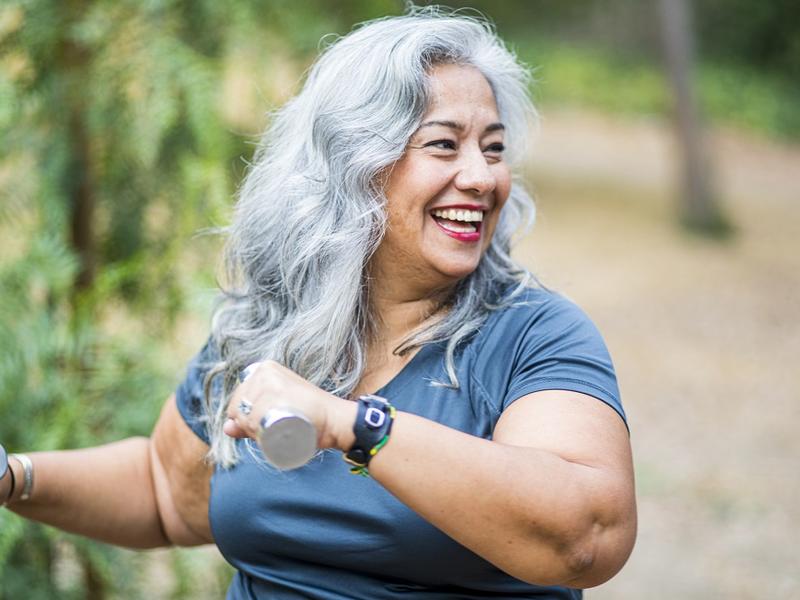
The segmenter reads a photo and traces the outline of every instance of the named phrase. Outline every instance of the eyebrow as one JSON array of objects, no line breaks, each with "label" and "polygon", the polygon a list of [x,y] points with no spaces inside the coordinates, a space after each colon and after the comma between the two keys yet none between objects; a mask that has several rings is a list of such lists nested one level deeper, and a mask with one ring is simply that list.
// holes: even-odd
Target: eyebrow
[{"label": "eyebrow", "polygon": [[[464,125],[455,121],[445,120],[431,120],[433,121],[428,121],[420,125],[419,129],[434,126],[441,126],[456,130],[457,131],[462,131],[466,128]],[[498,121],[487,126],[483,132],[486,133],[505,130],[505,126]]]}]

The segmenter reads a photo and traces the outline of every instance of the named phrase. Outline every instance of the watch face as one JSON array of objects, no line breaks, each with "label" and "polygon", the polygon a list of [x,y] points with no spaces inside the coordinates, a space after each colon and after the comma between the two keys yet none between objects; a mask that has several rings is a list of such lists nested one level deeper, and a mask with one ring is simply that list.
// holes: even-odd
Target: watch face
[{"label": "watch face", "polygon": [[8,465],[6,452],[2,445],[0,445],[0,480],[4,477],[8,468]]}]

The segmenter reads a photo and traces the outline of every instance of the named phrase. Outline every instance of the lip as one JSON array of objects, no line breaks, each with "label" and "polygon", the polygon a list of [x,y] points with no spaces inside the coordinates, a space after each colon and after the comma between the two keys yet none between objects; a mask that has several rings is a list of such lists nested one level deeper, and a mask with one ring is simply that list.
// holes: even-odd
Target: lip
[{"label": "lip", "polygon": [[450,204],[432,207],[429,211],[431,213],[436,210],[453,209],[472,210],[477,211],[488,212],[490,208],[479,204],[461,204]]},{"label": "lip", "polygon": [[447,235],[459,241],[467,243],[474,243],[480,241],[483,222],[478,222],[476,226],[476,231],[467,233],[455,232],[447,229],[441,225],[437,219],[433,217],[433,212],[438,210],[453,209],[480,211],[486,214],[489,209],[481,205],[475,204],[449,204],[432,208],[429,212],[429,215],[438,228]]}]

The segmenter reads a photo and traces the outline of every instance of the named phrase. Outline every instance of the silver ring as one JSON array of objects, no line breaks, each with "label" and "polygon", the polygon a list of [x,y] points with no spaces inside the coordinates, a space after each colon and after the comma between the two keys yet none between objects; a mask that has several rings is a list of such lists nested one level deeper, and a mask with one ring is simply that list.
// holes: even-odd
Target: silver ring
[{"label": "silver ring", "polygon": [[238,405],[239,412],[246,416],[252,412],[253,406],[251,402],[244,398],[242,398]]}]

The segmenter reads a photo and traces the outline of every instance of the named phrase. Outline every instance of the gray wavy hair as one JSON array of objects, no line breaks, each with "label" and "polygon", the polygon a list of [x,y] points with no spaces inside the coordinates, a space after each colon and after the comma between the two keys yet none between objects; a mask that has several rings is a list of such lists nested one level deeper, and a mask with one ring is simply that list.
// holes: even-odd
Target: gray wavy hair
[{"label": "gray wavy hair", "polygon": [[[365,369],[365,353],[371,322],[367,263],[380,243],[386,226],[385,199],[378,174],[401,158],[428,105],[430,69],[441,64],[471,65],[481,71],[493,90],[506,133],[506,161],[518,166],[536,113],[528,96],[528,74],[484,19],[430,8],[412,8],[407,15],[366,22],[328,46],[311,68],[301,92],[274,115],[240,189],[224,257],[229,285],[212,321],[212,340],[221,356],[206,378],[207,428],[211,442],[210,458],[222,466],[234,465],[239,458],[234,440],[222,433],[227,403],[243,367],[258,360],[273,359],[330,392],[345,396],[354,390]],[[448,310],[441,320],[405,340],[394,352],[402,354],[427,343],[446,343],[445,362],[449,380],[438,384],[459,387],[454,364],[460,343],[476,332],[493,309],[510,304],[517,293],[533,282],[532,277],[509,257],[511,237],[523,222],[533,223],[533,201],[515,178],[492,240],[475,271],[457,284],[445,303]],[[222,375],[222,385],[212,385],[212,379]]]}]

